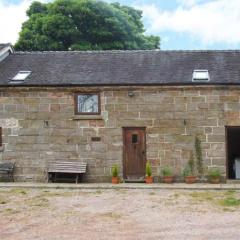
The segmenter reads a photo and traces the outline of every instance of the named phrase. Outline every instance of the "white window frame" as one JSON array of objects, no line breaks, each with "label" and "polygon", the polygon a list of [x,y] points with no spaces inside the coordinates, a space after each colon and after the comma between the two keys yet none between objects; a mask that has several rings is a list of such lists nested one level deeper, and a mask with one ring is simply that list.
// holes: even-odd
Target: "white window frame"
[{"label": "white window frame", "polygon": [[[209,82],[210,80],[210,75],[208,70],[204,69],[197,69],[193,71],[192,80],[192,82]],[[197,76],[198,73],[206,73],[206,76],[208,77],[205,78]]]},{"label": "white window frame", "polygon": [[28,78],[28,77],[31,73],[31,71],[19,71],[10,81],[13,83],[18,83],[18,82],[20,83],[24,81],[24,80]]}]

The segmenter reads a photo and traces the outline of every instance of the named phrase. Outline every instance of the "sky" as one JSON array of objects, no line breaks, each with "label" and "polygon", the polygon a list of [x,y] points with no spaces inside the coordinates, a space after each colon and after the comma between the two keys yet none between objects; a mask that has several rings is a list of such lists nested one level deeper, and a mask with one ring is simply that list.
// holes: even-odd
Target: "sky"
[{"label": "sky", "polygon": [[[187,49],[192,50],[203,49],[240,49],[240,0],[104,0],[108,2],[117,2],[142,10],[143,14],[143,20],[147,35],[151,34],[161,36],[161,49],[166,50],[176,50]],[[25,13],[27,9],[33,0],[0,0],[0,43],[11,42],[13,45],[17,40],[22,23],[27,20]],[[38,0],[42,2],[52,1],[50,0]]]}]

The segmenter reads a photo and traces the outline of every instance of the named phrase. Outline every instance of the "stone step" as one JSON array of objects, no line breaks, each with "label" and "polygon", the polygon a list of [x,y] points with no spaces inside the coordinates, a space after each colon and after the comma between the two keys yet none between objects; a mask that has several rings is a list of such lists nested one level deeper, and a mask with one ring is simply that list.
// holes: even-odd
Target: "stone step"
[{"label": "stone step", "polygon": [[240,179],[230,179],[232,180],[227,180],[226,183],[229,184],[240,184]]},{"label": "stone step", "polygon": [[138,179],[140,178],[136,179],[124,179],[124,182],[127,183],[143,183],[146,181],[143,179]]}]

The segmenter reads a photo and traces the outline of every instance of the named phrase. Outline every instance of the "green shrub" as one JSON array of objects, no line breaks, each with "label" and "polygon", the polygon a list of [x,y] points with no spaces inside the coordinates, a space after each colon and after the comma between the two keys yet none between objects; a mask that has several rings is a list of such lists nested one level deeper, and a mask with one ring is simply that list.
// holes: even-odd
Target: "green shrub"
[{"label": "green shrub", "polygon": [[164,167],[162,170],[162,175],[165,176],[172,176],[172,169],[169,167]]},{"label": "green shrub", "polygon": [[146,166],[146,175],[147,177],[151,177],[152,176],[152,172],[151,165],[149,161],[147,161]]},{"label": "green shrub", "polygon": [[190,167],[191,175],[194,175],[195,167],[195,161],[193,153],[191,151],[190,157],[188,163],[189,169]]},{"label": "green shrub", "polygon": [[194,172],[195,168],[195,165],[194,156],[192,152],[191,152],[189,160],[186,166],[183,170],[182,174],[184,177],[189,176],[193,176],[195,171]]},{"label": "green shrub", "polygon": [[191,169],[189,165],[187,165],[183,170],[182,174],[184,177],[191,176],[193,175]]},{"label": "green shrub", "polygon": [[221,177],[221,173],[219,169],[217,168],[211,168],[208,172],[208,176],[211,178],[216,178]]},{"label": "green shrub", "polygon": [[118,165],[113,165],[112,168],[112,172],[111,170],[112,174],[112,177],[118,177],[119,173],[119,170]]},{"label": "green shrub", "polygon": [[196,136],[195,139],[195,150],[197,166],[198,173],[201,175],[203,175],[204,170],[203,167],[203,163],[202,154],[201,139],[200,141],[199,137]]}]

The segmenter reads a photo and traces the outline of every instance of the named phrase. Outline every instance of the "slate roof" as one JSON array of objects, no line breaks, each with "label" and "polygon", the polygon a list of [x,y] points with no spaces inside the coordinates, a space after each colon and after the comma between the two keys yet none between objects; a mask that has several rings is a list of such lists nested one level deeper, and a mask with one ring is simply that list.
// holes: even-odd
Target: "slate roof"
[{"label": "slate roof", "polygon": [[160,51],[114,51],[80,52],[76,51],[62,52],[16,52],[10,55],[0,63],[0,86],[14,85],[9,83],[9,79],[13,78],[18,72],[28,70],[32,71],[31,75],[20,85],[29,85],[36,86],[40,85],[49,86],[65,86],[74,85],[83,86],[106,85],[171,85],[200,84],[192,82],[192,74],[194,69],[205,69],[209,70],[211,81],[204,84],[240,84],[240,51]]}]

